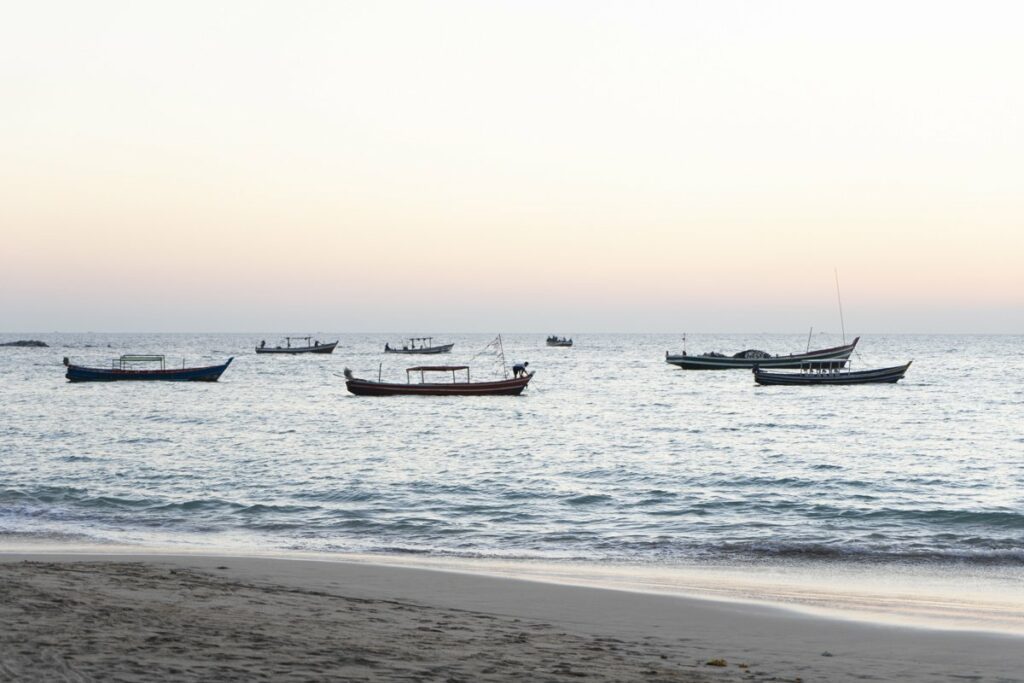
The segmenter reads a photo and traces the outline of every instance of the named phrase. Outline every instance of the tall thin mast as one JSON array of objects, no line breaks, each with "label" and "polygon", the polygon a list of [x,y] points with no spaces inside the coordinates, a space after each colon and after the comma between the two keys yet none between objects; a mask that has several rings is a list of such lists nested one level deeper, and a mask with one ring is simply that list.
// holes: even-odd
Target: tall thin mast
[{"label": "tall thin mast", "polygon": [[841,296],[839,284],[838,269],[835,267],[835,279],[837,291],[837,298],[840,316],[843,341],[844,346],[846,344],[845,329]]},{"label": "tall thin mast", "polygon": [[506,364],[505,355],[503,350],[503,346],[502,341],[500,333],[497,338],[501,360],[503,373],[505,379],[508,379]]}]

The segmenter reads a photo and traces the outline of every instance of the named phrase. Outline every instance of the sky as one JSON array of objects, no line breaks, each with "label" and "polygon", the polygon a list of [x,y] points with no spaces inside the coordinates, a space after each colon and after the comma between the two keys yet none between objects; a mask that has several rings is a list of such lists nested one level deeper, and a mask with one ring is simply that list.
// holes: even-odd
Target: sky
[{"label": "sky", "polygon": [[795,332],[838,328],[835,271],[839,272],[847,330],[879,332],[1024,332],[1024,39],[1024,4],[1011,2],[602,2],[597,0],[385,2],[41,2],[7,3],[0,37],[0,331],[290,331]]}]

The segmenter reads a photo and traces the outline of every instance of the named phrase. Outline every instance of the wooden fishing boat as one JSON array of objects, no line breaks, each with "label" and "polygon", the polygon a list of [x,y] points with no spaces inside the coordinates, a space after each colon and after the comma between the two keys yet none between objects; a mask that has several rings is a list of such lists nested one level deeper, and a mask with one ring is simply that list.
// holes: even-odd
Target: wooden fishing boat
[{"label": "wooden fishing boat", "polygon": [[546,345],[552,347],[573,347],[573,340],[570,338],[558,337],[553,335],[546,338]]},{"label": "wooden fishing boat", "polygon": [[684,352],[675,356],[666,351],[666,362],[688,370],[712,370],[765,368],[798,369],[806,362],[848,359],[859,341],[858,336],[851,344],[781,356],[773,356],[763,351],[751,349],[729,356],[722,354],[688,355]]},{"label": "wooden fishing boat", "polygon": [[[71,364],[66,356],[62,361],[67,369],[65,377],[71,382],[108,381],[195,381],[216,382],[233,360],[233,356],[221,365],[189,368],[185,367],[167,369],[164,355],[124,355],[113,361],[110,368],[94,368]],[[159,363],[159,369],[141,369],[138,365],[147,363],[154,364]]]},{"label": "wooden fishing boat", "polygon": [[[488,396],[499,395],[518,395],[526,388],[533,376],[533,372],[509,379],[475,382],[470,380],[469,366],[459,365],[455,366],[418,366],[407,369],[407,383],[393,383],[360,379],[355,377],[347,367],[344,372],[348,391],[359,396],[428,395]],[[427,382],[427,373],[451,373],[452,382]],[[419,373],[420,382],[413,382],[414,373]],[[465,381],[456,373],[465,372]]]},{"label": "wooden fishing boat", "polygon": [[435,354],[447,353],[452,350],[454,343],[434,345],[432,337],[420,337],[416,338],[409,338],[401,348],[393,347],[386,343],[384,349],[384,353],[430,355]]},{"label": "wooden fishing boat", "polygon": [[[266,346],[265,341],[255,348],[256,354],[292,354],[290,355],[311,353],[320,354],[331,354],[337,345],[338,341],[327,343],[320,343],[319,340],[314,341],[312,337],[307,336],[305,337],[285,337],[285,346],[278,345],[274,347]],[[306,341],[305,345],[292,345],[293,340],[299,342]]]},{"label": "wooden fishing boat", "polygon": [[813,366],[802,368],[800,372],[781,373],[777,372],[767,372],[758,367],[753,368],[754,380],[761,385],[846,385],[880,383],[895,383],[902,379],[913,361],[903,365],[891,367],[859,371],[843,371],[841,367]]}]

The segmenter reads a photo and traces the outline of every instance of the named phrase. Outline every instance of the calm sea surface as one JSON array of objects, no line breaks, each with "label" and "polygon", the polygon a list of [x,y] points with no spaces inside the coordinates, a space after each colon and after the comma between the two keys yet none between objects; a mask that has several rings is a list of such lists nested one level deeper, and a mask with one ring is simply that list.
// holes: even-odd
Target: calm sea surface
[{"label": "calm sea surface", "polygon": [[[537,375],[523,397],[359,398],[348,395],[340,375],[346,365],[364,377],[404,378],[404,368],[424,359],[382,355],[380,348],[402,336],[318,333],[320,340],[341,339],[335,355],[299,357],[256,356],[251,349],[262,337],[274,343],[281,335],[28,334],[52,344],[50,349],[0,349],[0,540],[91,541],[217,549],[378,553],[664,564],[711,561],[756,562],[802,558],[874,563],[943,563],[1024,566],[1024,338],[1009,336],[864,336],[854,364],[861,368],[915,361],[906,379],[896,386],[756,388],[748,371],[689,372],[664,364],[664,352],[681,348],[679,337],[663,335],[578,335],[573,349],[546,348],[543,334],[504,336],[507,360],[529,360]],[[129,383],[71,385],[64,380],[61,358],[102,366],[121,353],[165,353],[172,364],[235,361],[217,384]],[[762,348],[776,354],[800,351],[808,341],[800,335],[689,335],[689,352]],[[493,356],[477,355],[492,336],[434,334],[457,345],[445,363],[473,362],[475,378],[493,371]],[[817,335],[814,346],[836,345],[837,336]]]}]

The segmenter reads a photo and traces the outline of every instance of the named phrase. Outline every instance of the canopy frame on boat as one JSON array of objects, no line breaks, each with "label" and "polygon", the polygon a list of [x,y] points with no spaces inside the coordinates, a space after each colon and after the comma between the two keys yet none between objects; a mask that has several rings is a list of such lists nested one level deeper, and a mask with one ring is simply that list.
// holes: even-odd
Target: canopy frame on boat
[{"label": "canopy frame on boat", "polygon": [[411,383],[411,373],[418,372],[421,374],[421,383],[425,383],[425,373],[430,372],[451,372],[453,384],[457,381],[456,372],[466,371],[466,382],[470,382],[470,368],[466,365],[445,365],[443,366],[418,366],[407,369],[407,383]]},{"label": "canopy frame on boat", "polygon": [[[409,348],[413,349],[422,348],[431,348],[432,346],[433,337],[413,337],[406,339],[409,343]],[[417,346],[417,342],[421,342],[418,348]]]},{"label": "canopy frame on boat", "polygon": [[119,365],[121,370],[125,370],[127,366],[133,363],[159,362],[162,370],[166,369],[165,360],[165,355],[128,354],[124,354],[116,361]]},{"label": "canopy frame on boat", "polygon": [[[285,336],[286,348],[290,349],[292,346],[291,342],[294,340],[297,341],[305,341],[308,348],[309,347],[314,346],[312,336]],[[280,346],[277,348],[281,348]]]},{"label": "canopy frame on boat", "polygon": [[825,359],[823,360],[812,360],[802,361],[799,369],[801,373],[808,374],[835,374],[843,371],[848,372],[852,370],[848,359]]}]

